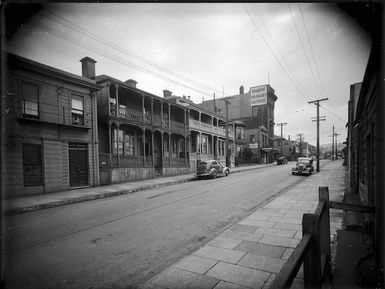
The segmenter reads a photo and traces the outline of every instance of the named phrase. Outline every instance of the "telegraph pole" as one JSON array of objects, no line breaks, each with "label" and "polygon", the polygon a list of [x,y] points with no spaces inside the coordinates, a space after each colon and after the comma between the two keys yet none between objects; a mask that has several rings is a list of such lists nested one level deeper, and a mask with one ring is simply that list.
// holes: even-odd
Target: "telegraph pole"
[{"label": "telegraph pole", "polygon": [[322,99],[318,99],[314,101],[310,101],[308,102],[309,104],[314,103],[317,107],[317,172],[319,172],[319,117],[319,106],[320,106],[319,102],[323,101],[328,100],[328,98],[324,98]]},{"label": "telegraph pole", "polygon": [[297,134],[296,136],[299,136],[300,140],[300,158],[302,155],[302,137],[303,133],[299,133],[301,134]]},{"label": "telegraph pole", "polygon": [[286,121],[285,123],[278,123],[277,126],[281,126],[281,134],[280,141],[281,153],[281,157],[282,155],[282,145],[283,131],[283,126],[288,124],[286,123]]},{"label": "telegraph pole", "polygon": [[[228,128],[229,116],[228,109],[228,105],[231,104],[229,100],[227,99],[233,99],[234,97],[224,97],[221,99],[217,99],[225,101],[226,117],[226,137],[225,144],[226,148],[225,153],[226,162],[226,166],[229,166],[229,149],[228,145],[229,143]],[[224,96],[224,91],[223,94]]]},{"label": "telegraph pole", "polygon": [[335,160],[337,160],[337,155],[338,157],[337,151],[338,153],[337,146],[337,136],[342,134],[335,133]]},{"label": "telegraph pole", "polygon": [[332,147],[331,160],[334,161],[334,135],[335,137],[334,128],[334,124],[333,126],[332,141]]}]

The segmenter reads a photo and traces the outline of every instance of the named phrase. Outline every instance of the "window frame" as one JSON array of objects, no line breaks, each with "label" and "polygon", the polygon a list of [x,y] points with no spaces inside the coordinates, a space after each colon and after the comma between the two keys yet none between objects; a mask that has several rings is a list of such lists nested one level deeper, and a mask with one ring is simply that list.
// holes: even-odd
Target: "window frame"
[{"label": "window frame", "polygon": [[[44,180],[43,159],[43,148],[41,144],[26,143],[22,143],[22,150],[23,172],[23,183],[25,187],[36,186],[40,186],[44,185]],[[26,160],[25,156],[28,155],[33,155],[33,152],[29,151],[26,151],[27,147],[31,148],[32,147],[38,147],[39,153],[40,154],[39,158],[36,158],[40,161],[39,162],[33,163],[26,163]],[[28,169],[25,168],[30,166],[35,167],[35,170],[37,167],[40,172],[40,174],[32,174],[30,175],[26,174],[27,170]],[[30,180],[37,177],[39,177],[36,181]]]},{"label": "window frame", "polygon": [[[24,117],[36,118],[40,118],[40,88],[38,84],[22,80],[20,85],[21,89],[22,112]],[[37,91],[36,100],[35,100],[31,98],[27,98],[24,94],[24,85],[28,85],[34,87]],[[26,108],[26,103],[32,104],[36,104],[36,114],[30,113],[25,112],[27,111],[32,111],[34,110],[30,108]]]},{"label": "window frame", "polygon": [[[84,126],[85,122],[85,118],[84,117],[85,113],[84,112],[85,102],[85,98],[83,95],[75,94],[71,94],[71,123],[74,125]],[[76,98],[81,98],[82,108],[81,110],[76,108],[74,108],[74,105],[73,100]],[[80,119],[78,120],[80,121],[75,121],[76,118]]]}]

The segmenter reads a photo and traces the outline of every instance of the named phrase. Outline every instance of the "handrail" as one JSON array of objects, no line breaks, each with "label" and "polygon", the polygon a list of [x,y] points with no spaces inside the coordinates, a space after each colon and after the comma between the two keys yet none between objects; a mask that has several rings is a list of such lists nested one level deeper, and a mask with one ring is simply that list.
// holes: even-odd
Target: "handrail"
[{"label": "handrail", "polygon": [[303,236],[300,242],[297,246],[280,271],[269,288],[271,289],[286,288],[290,288],[290,287],[300,268],[302,263],[305,256],[306,251],[310,245],[312,236],[309,232]]},{"label": "handrail", "polygon": [[329,191],[328,187],[319,187],[319,202],[314,214],[303,214],[302,225],[302,229],[303,237],[288,260],[287,260],[282,268],[273,281],[270,287],[274,289],[289,288],[297,274],[303,262],[304,276],[304,288],[321,288],[324,276],[331,276],[331,260],[330,237],[330,224],[329,201]]}]

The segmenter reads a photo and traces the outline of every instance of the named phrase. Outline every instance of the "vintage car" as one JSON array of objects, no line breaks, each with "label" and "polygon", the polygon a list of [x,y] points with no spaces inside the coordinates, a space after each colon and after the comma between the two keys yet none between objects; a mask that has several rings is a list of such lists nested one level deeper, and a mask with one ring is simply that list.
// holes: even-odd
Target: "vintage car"
[{"label": "vintage car", "polygon": [[294,168],[292,168],[292,174],[294,175],[298,174],[303,175],[311,175],[314,170],[313,162],[313,158],[301,157],[297,159],[296,167]]},{"label": "vintage car", "polygon": [[219,175],[223,175],[228,176],[229,172],[230,174],[230,170],[228,167],[221,165],[219,161],[217,160],[209,160],[205,161],[201,161],[198,163],[196,177],[199,179],[204,177],[208,177],[215,178]]},{"label": "vintage car", "polygon": [[284,157],[280,157],[278,158],[277,159],[277,165],[286,164],[288,163],[287,159]]}]

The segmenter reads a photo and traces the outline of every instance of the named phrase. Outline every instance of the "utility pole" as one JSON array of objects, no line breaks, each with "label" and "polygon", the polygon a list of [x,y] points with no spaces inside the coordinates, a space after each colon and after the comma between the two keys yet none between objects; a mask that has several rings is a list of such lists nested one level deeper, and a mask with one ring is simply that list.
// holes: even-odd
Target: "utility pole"
[{"label": "utility pole", "polygon": [[297,134],[296,136],[299,136],[300,140],[300,156],[302,156],[302,137],[303,133],[299,133],[301,134]]},{"label": "utility pole", "polygon": [[314,103],[317,107],[317,172],[319,172],[319,117],[319,102],[323,101],[328,100],[328,98],[324,98],[322,99],[318,99],[314,101],[310,101],[308,102],[309,104]]},{"label": "utility pole", "polygon": [[288,124],[286,123],[286,121],[285,123],[278,123],[277,126],[281,126],[281,134],[280,141],[281,153],[281,157],[282,155],[282,146],[283,132],[283,126]]},{"label": "utility pole", "polygon": [[337,147],[337,136],[342,134],[335,133],[335,160],[337,160],[338,153],[337,155],[338,152]]},{"label": "utility pole", "polygon": [[[317,122],[317,126],[319,121],[324,121],[326,120],[326,116],[319,116],[318,118],[316,117],[311,117],[312,121],[313,122]],[[319,152],[317,149],[317,164],[319,160],[318,154],[319,156]],[[319,129],[318,127],[317,129]]]},{"label": "utility pole", "polygon": [[335,137],[334,128],[334,124],[333,126],[332,141],[332,147],[331,160],[334,161],[334,135]]},{"label": "utility pole", "polygon": [[[224,98],[220,98],[217,100],[221,100],[225,101],[226,117],[226,136],[225,145],[226,149],[225,150],[226,166],[230,167],[229,160],[229,150],[228,143],[229,145],[228,127],[229,120],[228,105],[231,104],[228,99],[232,99],[235,97],[222,97]],[[224,94],[224,87],[223,89],[223,96]]]}]

